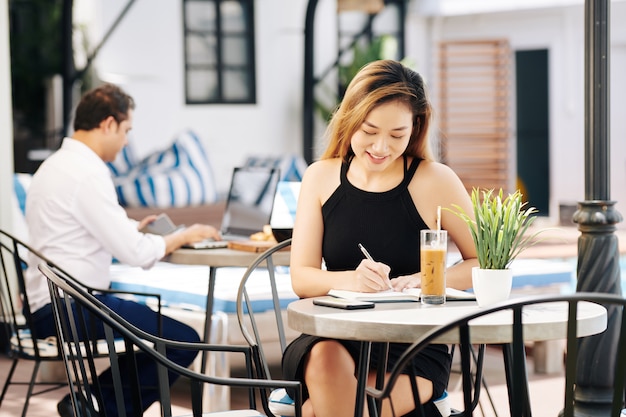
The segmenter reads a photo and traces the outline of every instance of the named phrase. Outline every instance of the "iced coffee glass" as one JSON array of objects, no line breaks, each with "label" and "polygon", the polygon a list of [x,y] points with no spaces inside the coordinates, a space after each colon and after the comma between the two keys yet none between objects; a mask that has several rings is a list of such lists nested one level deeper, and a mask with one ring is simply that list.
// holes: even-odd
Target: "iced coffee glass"
[{"label": "iced coffee glass", "polygon": [[445,292],[446,284],[445,274],[446,266],[447,242],[447,231],[443,230],[421,230],[420,235],[420,252],[421,272],[422,276],[421,283],[421,300],[422,304],[433,305],[444,304],[446,300]]}]

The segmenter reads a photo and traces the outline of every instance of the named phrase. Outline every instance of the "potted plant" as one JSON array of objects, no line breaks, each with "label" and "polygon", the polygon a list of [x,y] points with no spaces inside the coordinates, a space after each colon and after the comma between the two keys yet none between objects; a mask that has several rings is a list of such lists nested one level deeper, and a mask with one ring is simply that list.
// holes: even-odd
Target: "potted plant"
[{"label": "potted plant", "polygon": [[465,221],[469,228],[476,248],[479,267],[475,267],[472,272],[473,287],[478,303],[482,306],[505,300],[509,297],[512,284],[512,272],[509,268],[513,260],[524,250],[537,242],[536,237],[541,231],[528,235],[527,231],[537,217],[533,215],[539,211],[534,207],[526,207],[527,203],[523,201],[523,196],[519,190],[505,197],[502,188],[496,193],[493,189],[480,191],[477,187],[470,193],[474,215],[474,219],[458,205],[453,205],[455,214]]}]

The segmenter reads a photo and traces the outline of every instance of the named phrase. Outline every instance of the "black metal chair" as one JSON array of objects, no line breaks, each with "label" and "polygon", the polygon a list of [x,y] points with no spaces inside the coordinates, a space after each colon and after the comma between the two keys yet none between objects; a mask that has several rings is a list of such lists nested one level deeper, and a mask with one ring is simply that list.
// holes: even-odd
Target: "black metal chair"
[{"label": "black metal chair", "polygon": [[[486,351],[486,344],[478,344],[469,346],[469,352],[472,359],[472,367],[469,369],[473,376],[472,385],[473,383],[472,411],[479,407],[485,416],[484,407],[481,401],[483,391],[491,408],[490,412],[496,417],[498,417],[498,415],[493,398],[489,390],[489,386],[484,376],[484,363]],[[463,417],[465,414],[463,410],[455,409],[451,407],[450,412],[450,417]],[[453,357],[457,351],[457,345],[452,345],[451,354]],[[451,373],[462,374],[461,369],[452,368]],[[448,391],[452,390],[449,384]]]},{"label": "black metal chair", "polygon": [[[86,344],[83,335],[88,332],[89,322],[96,320],[102,323],[109,347],[107,356],[111,369],[117,411],[121,413],[125,408],[124,404],[133,403],[132,415],[140,417],[143,413],[141,405],[141,390],[146,388],[139,385],[137,361],[140,354],[157,364],[158,377],[152,388],[157,390],[162,416],[168,417],[172,415],[172,402],[168,374],[176,374],[189,383],[189,402],[194,417],[212,414],[203,412],[203,385],[212,384],[249,388],[250,409],[245,411],[219,412],[221,416],[232,414],[241,417],[246,415],[255,416],[262,415],[256,410],[255,389],[289,388],[295,392],[298,402],[301,397],[300,383],[291,381],[256,379],[252,368],[252,355],[250,346],[220,345],[180,342],[164,339],[144,332],[130,324],[78,285],[59,276],[54,269],[43,263],[39,268],[48,279],[59,340],[67,372],[75,415],[103,415],[102,388],[98,382],[91,342]],[[245,378],[213,377],[194,372],[171,361],[165,355],[166,349],[176,349],[217,352],[232,352],[244,355],[247,373]],[[125,345],[125,352],[120,355],[113,347],[121,342]],[[121,374],[119,364],[125,361],[127,372]]]},{"label": "black metal chair", "polygon": [[[38,337],[32,325],[32,318],[28,296],[25,291],[24,271],[29,262],[44,263],[55,267],[53,262],[19,239],[4,231],[0,230],[0,261],[1,265],[0,296],[0,324],[3,338],[7,345],[7,354],[13,359],[0,396],[0,407],[10,385],[28,385],[22,412],[22,417],[26,415],[31,396],[41,394],[67,386],[66,382],[46,382],[37,380],[41,365],[45,362],[53,362],[62,363],[63,359],[59,351],[56,338],[47,338]],[[85,287],[87,291],[110,292],[119,295],[126,296],[154,298],[158,313],[159,327],[160,323],[161,298],[159,294],[137,292],[102,290]],[[15,380],[17,366],[20,360],[34,361],[33,370],[28,381],[22,380]],[[101,350],[106,346],[101,343],[96,343],[94,348]],[[68,279],[73,279],[70,275],[57,267],[60,272]],[[37,385],[41,390],[34,390]]]},{"label": "black metal chair", "polygon": [[[276,265],[273,258],[277,253],[288,249],[291,244],[290,238],[273,246],[259,255],[248,267],[244,273],[240,282],[237,295],[237,318],[243,336],[251,348],[255,365],[256,377],[263,379],[273,379],[277,377],[272,375],[272,359],[281,358],[275,354],[282,354],[286,347],[289,340],[283,314],[287,303],[293,300],[294,296],[291,291],[287,297],[277,282]],[[261,402],[266,413],[285,417],[297,415],[295,403],[284,390],[266,390],[260,393]],[[260,287],[265,296],[263,302],[259,302],[255,297]],[[262,346],[272,340],[274,350],[271,356],[268,347]],[[266,295],[269,290],[271,294],[271,304],[267,303]]]},{"label": "black metal chair", "polygon": [[[398,378],[412,357],[443,334],[450,332],[458,332],[460,341],[458,348],[461,355],[461,363],[463,386],[464,410],[472,410],[473,386],[473,376],[470,371],[471,361],[472,321],[494,314],[511,313],[511,328],[501,330],[512,335],[512,341],[504,347],[511,416],[530,415],[532,400],[529,395],[526,368],[523,316],[525,307],[541,304],[546,310],[552,303],[567,303],[567,309],[564,317],[562,337],[566,340],[567,351],[563,417],[574,417],[574,394],[578,361],[577,354],[579,343],[585,343],[577,335],[577,315],[581,302],[591,302],[603,305],[608,309],[608,316],[616,320],[616,329],[620,330],[615,346],[616,368],[600,371],[613,376],[613,397],[610,416],[618,417],[624,405],[626,366],[626,322],[623,312],[626,305],[626,299],[613,294],[589,293],[577,293],[570,295],[525,297],[511,300],[476,312],[430,331],[414,343],[407,349],[391,372],[391,376],[381,389],[369,387],[366,390],[369,408],[374,412],[373,416],[378,417],[378,405],[383,400],[389,400],[392,414],[396,415],[390,394]],[[419,398],[417,384],[412,384],[413,396],[418,416],[424,415],[421,405],[415,399]],[[468,416],[473,415],[471,411],[462,415]],[[585,341],[596,336],[588,336]]]}]

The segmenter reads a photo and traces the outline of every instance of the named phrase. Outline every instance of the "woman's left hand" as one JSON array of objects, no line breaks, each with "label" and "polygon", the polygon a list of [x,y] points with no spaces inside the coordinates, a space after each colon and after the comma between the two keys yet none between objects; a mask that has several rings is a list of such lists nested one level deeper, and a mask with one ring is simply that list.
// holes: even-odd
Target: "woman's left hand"
[{"label": "woman's left hand", "polygon": [[417,288],[421,287],[421,273],[417,273],[411,275],[401,276],[391,279],[391,284],[395,291],[401,291],[405,289],[412,288]]}]

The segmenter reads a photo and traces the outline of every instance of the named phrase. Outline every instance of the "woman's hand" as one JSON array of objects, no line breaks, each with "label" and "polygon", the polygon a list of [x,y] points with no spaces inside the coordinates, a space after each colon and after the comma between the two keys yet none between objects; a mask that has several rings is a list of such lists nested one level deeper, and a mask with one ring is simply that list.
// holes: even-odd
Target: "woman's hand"
[{"label": "woman's hand", "polygon": [[405,289],[412,288],[421,288],[421,273],[415,273],[415,274],[397,277],[391,280],[391,285],[395,291],[401,291]]},{"label": "woman's hand", "polygon": [[389,278],[389,275],[391,268],[387,265],[380,262],[376,262],[368,259],[363,259],[355,271],[356,273],[356,281],[357,287],[356,291],[365,292],[377,292],[391,289]]}]

